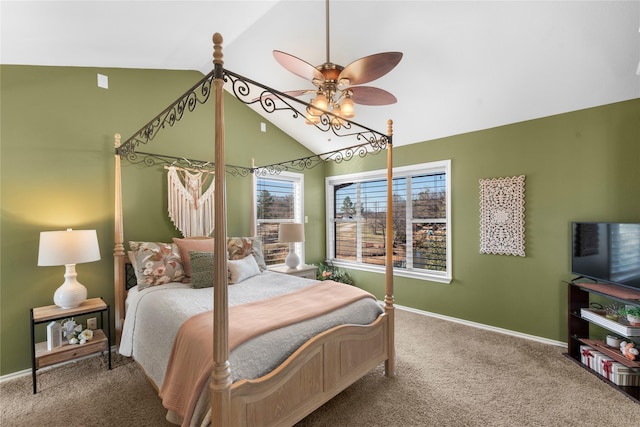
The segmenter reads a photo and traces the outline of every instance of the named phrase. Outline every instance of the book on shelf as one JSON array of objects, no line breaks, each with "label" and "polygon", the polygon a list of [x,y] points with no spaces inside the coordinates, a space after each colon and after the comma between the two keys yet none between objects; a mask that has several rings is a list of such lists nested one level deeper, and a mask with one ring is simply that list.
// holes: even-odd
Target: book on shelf
[{"label": "book on shelf", "polygon": [[51,351],[61,346],[62,344],[62,328],[60,324],[52,320],[47,326],[47,350]]},{"label": "book on shelf", "polygon": [[619,321],[615,321],[597,313],[591,309],[583,308],[581,310],[581,317],[589,320],[596,324],[601,326],[607,329],[625,336],[640,339],[640,326],[632,326],[624,319],[620,319]]}]

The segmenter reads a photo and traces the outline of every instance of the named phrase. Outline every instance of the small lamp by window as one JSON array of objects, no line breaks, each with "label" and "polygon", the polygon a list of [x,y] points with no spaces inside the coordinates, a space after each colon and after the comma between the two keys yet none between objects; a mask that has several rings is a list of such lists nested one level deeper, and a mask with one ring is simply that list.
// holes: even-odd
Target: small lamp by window
[{"label": "small lamp by window", "polygon": [[304,224],[296,223],[281,223],[279,226],[279,241],[289,243],[289,253],[285,260],[285,264],[290,268],[297,268],[300,263],[300,258],[295,252],[295,243],[300,242],[304,242],[305,238],[304,233]]},{"label": "small lamp by window", "polygon": [[64,276],[65,282],[54,292],[54,303],[61,308],[70,308],[77,307],[87,298],[87,290],[77,279],[75,264],[96,261],[100,260],[100,255],[96,230],[74,230],[68,229],[64,231],[48,231],[40,233],[38,261],[38,266],[54,266],[65,265],[66,269]]}]

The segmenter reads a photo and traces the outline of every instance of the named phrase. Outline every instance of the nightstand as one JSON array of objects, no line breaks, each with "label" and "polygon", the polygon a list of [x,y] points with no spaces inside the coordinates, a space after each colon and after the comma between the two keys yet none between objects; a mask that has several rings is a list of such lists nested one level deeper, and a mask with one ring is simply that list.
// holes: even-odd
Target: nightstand
[{"label": "nightstand", "polygon": [[302,264],[296,268],[292,269],[285,265],[281,265],[271,266],[267,269],[274,272],[302,277],[310,279],[316,279],[317,266],[312,265],[308,265]]},{"label": "nightstand", "polygon": [[[111,369],[111,355],[109,339],[110,333],[110,307],[99,297],[85,300],[78,308],[63,309],[55,305],[31,308],[30,314],[33,394],[37,393],[36,371],[41,368],[63,362],[69,361],[84,356],[99,352],[108,351],[108,369]],[[85,344],[72,344],[65,343],[59,347],[48,351],[46,342],[35,343],[35,325],[67,318],[95,313],[100,313],[100,327],[104,329],[104,315],[105,311],[107,316],[106,328],[107,334],[101,329],[93,330],[93,338]]]}]

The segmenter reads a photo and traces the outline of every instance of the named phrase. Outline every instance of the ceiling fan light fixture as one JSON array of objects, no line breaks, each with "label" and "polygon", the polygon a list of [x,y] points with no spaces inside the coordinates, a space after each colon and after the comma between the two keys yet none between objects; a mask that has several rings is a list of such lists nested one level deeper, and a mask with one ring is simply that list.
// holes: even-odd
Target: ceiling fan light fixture
[{"label": "ceiling fan light fixture", "polygon": [[315,115],[321,115],[324,110],[325,112],[328,108],[328,100],[326,96],[321,92],[319,92],[315,98],[311,102],[313,106],[319,110],[323,110],[322,111],[318,111]]},{"label": "ceiling fan light fixture", "polygon": [[306,123],[310,125],[317,125],[320,121],[320,117],[324,112],[328,110],[328,100],[326,96],[320,91],[318,91],[316,97],[310,102],[311,106],[307,107],[306,112]]},{"label": "ceiling fan light fixture", "polygon": [[354,103],[350,96],[347,94],[343,100],[341,104],[341,108],[340,109],[341,113],[340,116],[344,118],[349,119],[353,118],[355,115]]}]

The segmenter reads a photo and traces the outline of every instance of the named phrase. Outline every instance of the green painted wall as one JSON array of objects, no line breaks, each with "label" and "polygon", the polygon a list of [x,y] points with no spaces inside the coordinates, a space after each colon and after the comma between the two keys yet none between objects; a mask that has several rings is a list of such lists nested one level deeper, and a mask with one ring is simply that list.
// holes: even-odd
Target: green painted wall
[{"label": "green painted wall", "polygon": [[[393,149],[395,166],[445,159],[452,159],[453,282],[448,285],[396,277],[396,303],[451,316],[561,341],[566,340],[566,291],[561,281],[569,278],[569,223],[575,220],[640,221],[640,168],[640,99]],[[53,292],[62,281],[63,267],[37,267],[39,231],[68,228],[96,228],[103,260],[78,266],[79,279],[88,287],[90,296],[101,296],[113,303],[113,135],[118,132],[126,139],[202,77],[198,72],[50,67],[1,66],[0,71],[1,240],[0,253],[0,376],[30,367],[29,351],[28,308],[52,303]],[[479,255],[479,179],[526,174],[526,257]],[[177,234],[166,215],[166,176],[161,168],[149,169],[123,164],[125,225],[125,240],[167,240]],[[308,151],[267,122],[267,133],[259,132],[263,119],[231,97],[226,96],[227,163],[249,166],[252,156],[258,165],[305,156]],[[306,256],[309,263],[324,259],[324,176],[384,168],[384,154],[313,169],[305,174]],[[213,157],[213,107],[207,104],[159,136],[150,150],[207,160]],[[228,177],[228,234],[243,235],[248,233],[250,179]],[[382,298],[385,280],[382,275],[351,270],[357,284]],[[109,75],[109,91],[96,87],[97,72]]]},{"label": "green painted wall", "polygon": [[[89,297],[101,296],[113,305],[113,224],[114,134],[119,133],[125,140],[202,78],[201,73],[181,71],[9,66],[3,65],[0,69],[1,240],[0,251],[0,376],[30,367],[29,332],[29,307],[53,304],[53,292],[63,281],[64,267],[37,267],[39,231],[64,229],[68,227],[97,229],[102,259],[97,262],[77,265],[79,280],[88,287]],[[149,240],[168,241],[179,234],[166,216],[166,175],[162,167],[146,168],[123,162],[125,240]],[[282,152],[293,158],[308,156],[309,151],[267,122],[267,133],[260,132],[260,123],[266,121],[227,93],[226,98],[226,162],[249,167],[253,156],[259,166],[282,160]],[[214,102],[199,107],[175,126],[162,132],[150,146],[142,147],[141,151],[175,154],[203,160],[213,160]],[[306,255],[307,262],[318,262],[324,258],[324,228],[323,167],[305,172],[305,212],[308,217]],[[247,235],[249,228],[249,198],[252,179],[228,177],[228,221],[229,235]],[[109,90],[97,88],[97,72],[109,76]],[[43,331],[39,331],[39,338],[44,339]]]},{"label": "green painted wall", "polygon": [[[398,304],[560,341],[566,341],[566,287],[561,281],[570,279],[569,245],[571,221],[640,221],[640,99],[629,101],[436,140],[394,149],[394,166],[448,159],[452,161],[452,224],[453,280],[449,285],[399,277],[395,277],[395,300]],[[526,257],[479,254],[479,179],[505,177],[525,174]],[[385,156],[372,156],[337,165],[327,166],[327,176],[385,168]],[[384,279],[381,275],[353,270],[352,274],[357,284],[382,298],[384,294]]]}]

